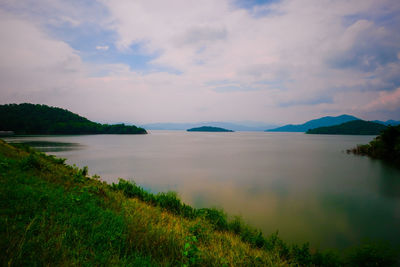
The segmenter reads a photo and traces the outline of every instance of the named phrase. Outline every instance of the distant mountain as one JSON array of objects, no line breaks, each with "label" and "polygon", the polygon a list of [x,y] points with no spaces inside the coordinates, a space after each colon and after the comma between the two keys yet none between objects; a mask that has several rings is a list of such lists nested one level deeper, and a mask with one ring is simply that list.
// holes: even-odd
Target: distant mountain
[{"label": "distant mountain", "polygon": [[83,117],[64,109],[36,104],[25,103],[21,104],[16,104],[0,105],[0,131],[11,131],[17,134],[145,134],[147,133],[145,129],[134,126],[129,126],[122,124],[116,124],[112,125],[93,122]]},{"label": "distant mountain", "polygon": [[224,128],[229,129],[236,131],[264,131],[264,130],[277,127],[277,125],[268,124],[260,122],[255,122],[246,121],[237,123],[223,122],[210,122],[188,123],[158,123],[144,124],[140,126],[149,130],[185,130],[191,128],[199,127],[204,126],[208,126]]},{"label": "distant mountain", "polygon": [[305,132],[311,129],[328,126],[337,125],[346,122],[355,120],[359,120],[360,119],[353,116],[344,114],[336,117],[332,117],[330,116],[324,117],[317,119],[311,120],[303,124],[296,125],[292,125],[292,124],[287,125],[273,129],[267,130],[265,131],[272,132]]},{"label": "distant mountain", "polygon": [[140,126],[149,130],[185,130],[189,128],[197,126],[196,124],[190,123],[150,123],[148,124],[141,124]]},{"label": "distant mountain", "polygon": [[385,125],[378,123],[370,121],[356,120],[351,121],[347,122],[337,125],[325,127],[322,127],[311,129],[306,132],[308,134],[321,134],[344,135],[377,135],[387,128]]},{"label": "distant mountain", "polygon": [[395,126],[400,125],[400,121],[391,120],[383,121],[377,120],[372,121],[378,123],[388,126],[390,125]]},{"label": "distant mountain", "polygon": [[232,132],[234,131],[222,128],[209,126],[203,126],[201,127],[193,128],[186,130],[189,132]]}]

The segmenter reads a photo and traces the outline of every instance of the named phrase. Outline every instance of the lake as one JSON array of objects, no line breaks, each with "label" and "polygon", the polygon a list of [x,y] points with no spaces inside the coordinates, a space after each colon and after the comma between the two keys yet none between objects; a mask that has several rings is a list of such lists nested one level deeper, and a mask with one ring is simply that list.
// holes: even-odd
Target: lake
[{"label": "lake", "polygon": [[377,160],[344,153],[346,149],[371,141],[374,136],[354,136],[308,135],[301,133],[277,133],[255,132],[215,133],[174,131],[152,131],[147,135],[95,135],[18,137],[4,138],[10,142],[27,142],[41,150],[59,157],[67,158],[67,163],[81,166],[88,166],[90,175],[99,174],[106,182],[117,182],[119,177],[130,180],[153,192],[172,190],[178,192],[184,202],[198,208],[205,207],[222,207],[229,215],[241,215],[246,222],[260,229],[267,235],[279,230],[279,236],[288,242],[310,242],[311,247],[322,248],[343,248],[357,244],[363,240],[385,240],[400,246],[400,170]]}]

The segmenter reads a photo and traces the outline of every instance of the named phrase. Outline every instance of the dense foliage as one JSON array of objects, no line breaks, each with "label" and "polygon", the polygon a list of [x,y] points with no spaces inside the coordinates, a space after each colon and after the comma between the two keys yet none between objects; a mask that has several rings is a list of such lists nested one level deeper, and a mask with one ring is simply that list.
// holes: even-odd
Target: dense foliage
[{"label": "dense foliage", "polygon": [[363,155],[367,155],[373,158],[382,159],[386,161],[391,162],[395,164],[400,168],[400,125],[398,126],[390,126],[386,129],[372,141],[368,144],[363,145],[359,145],[355,148],[348,150],[349,153],[353,153]]},{"label": "dense foliage", "polygon": [[147,130],[134,126],[129,126],[122,124],[118,124],[112,125],[96,123],[69,111],[63,109],[44,105],[24,103],[25,104],[14,104],[0,105],[0,131],[12,131],[16,134],[145,134]]},{"label": "dense foliage", "polygon": [[261,232],[245,224],[242,219],[236,217],[230,220],[224,212],[215,208],[195,209],[181,202],[175,192],[152,194],[133,183],[122,180],[117,184],[109,185],[100,181],[98,176],[89,177],[87,167],[81,169],[66,165],[63,160],[37,152],[20,144],[12,146],[0,140],[0,251],[0,265],[9,266],[289,266],[394,266],[398,261],[396,252],[387,244],[367,243],[350,250],[341,256],[335,252],[318,252],[310,250],[308,245],[288,245],[275,234],[265,238]]},{"label": "dense foliage", "polygon": [[387,128],[387,126],[377,123],[368,121],[358,120],[347,122],[337,125],[325,127],[321,127],[309,130],[305,133],[310,134],[321,134],[344,135],[377,135],[383,130]]},{"label": "dense foliage", "polygon": [[208,126],[201,126],[203,127],[198,127],[189,129],[186,131],[193,132],[225,132],[232,132],[234,131],[218,127]]}]

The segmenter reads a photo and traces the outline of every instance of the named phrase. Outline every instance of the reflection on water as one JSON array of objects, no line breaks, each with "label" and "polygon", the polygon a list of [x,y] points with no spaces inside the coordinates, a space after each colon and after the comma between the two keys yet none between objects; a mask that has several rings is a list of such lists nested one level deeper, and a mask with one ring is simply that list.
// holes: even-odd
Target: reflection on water
[{"label": "reflection on water", "polygon": [[7,142],[14,143],[21,143],[29,146],[32,147],[41,152],[59,152],[77,150],[82,148],[82,145],[78,143],[60,142],[51,141],[39,140],[33,140],[16,138],[12,139],[10,138]]},{"label": "reflection on water", "polygon": [[109,182],[116,182],[118,177],[135,180],[138,184],[154,192],[172,190],[177,191],[185,202],[196,207],[223,207],[229,214],[242,216],[249,223],[261,229],[267,234],[279,230],[280,236],[290,242],[310,242],[311,246],[323,248],[349,246],[366,238],[387,240],[400,246],[400,170],[376,160],[344,153],[343,151],[358,144],[368,143],[373,136],[343,136],[309,135],[294,133],[190,133],[178,131],[154,131],[147,135],[110,135],[14,138],[10,141],[34,141],[42,148],[64,148],[58,151],[48,151],[52,154],[68,159],[67,163],[88,166],[91,174],[98,174]]},{"label": "reflection on water", "polygon": [[379,169],[381,178],[379,181],[379,187],[381,191],[381,193],[385,195],[386,197],[391,198],[399,199],[400,197],[400,179],[398,170],[394,168],[390,165],[386,163],[383,163],[378,160],[374,160],[373,164],[375,164],[378,166],[375,168]]}]

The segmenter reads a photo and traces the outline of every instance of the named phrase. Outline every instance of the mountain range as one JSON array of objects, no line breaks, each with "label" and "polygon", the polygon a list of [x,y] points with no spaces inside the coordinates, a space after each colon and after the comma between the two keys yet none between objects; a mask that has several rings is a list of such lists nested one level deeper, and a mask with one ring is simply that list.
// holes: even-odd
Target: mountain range
[{"label": "mountain range", "polygon": [[383,125],[385,124],[370,121],[358,120],[353,120],[338,125],[328,126],[311,129],[306,132],[308,134],[319,134],[340,135],[378,135],[389,126]]},{"label": "mountain range", "polygon": [[[357,120],[361,120],[361,119],[351,115],[344,114],[339,116],[328,116],[308,121],[302,124],[291,124],[277,127],[277,125],[260,122],[246,121],[234,123],[230,122],[209,122],[187,123],[175,123],[171,122],[163,123],[152,123],[139,125],[142,127],[149,130],[185,130],[205,126],[219,127],[221,128],[230,129],[234,131],[257,131],[280,132],[305,132],[310,129],[338,125],[350,121]],[[400,121],[391,120],[383,121],[375,120],[374,122],[386,125],[391,125],[393,126],[400,125]]]},{"label": "mountain range", "polygon": [[291,124],[276,128],[267,130],[265,131],[274,132],[305,132],[311,129],[322,127],[331,126],[341,124],[346,122],[355,120],[359,120],[359,118],[350,115],[344,114],[345,115],[335,116],[337,117],[328,116],[317,119],[311,120],[304,123],[295,125]]},{"label": "mountain range", "polygon": [[388,125],[395,126],[400,125],[400,121],[391,120],[383,121],[377,120],[372,121],[378,123],[388,126]]}]

